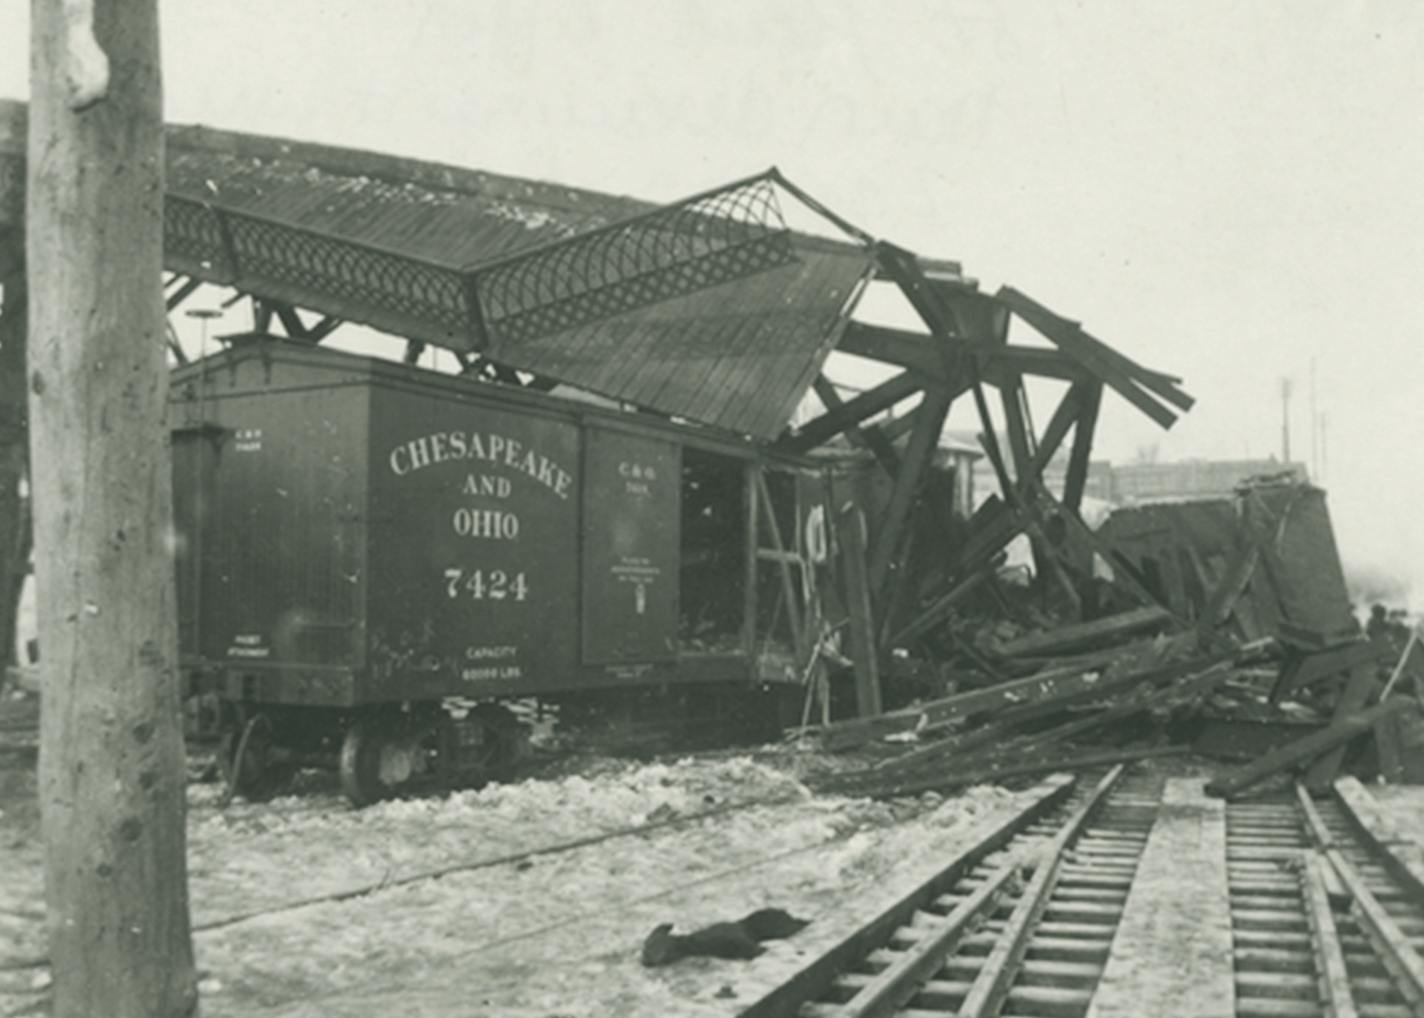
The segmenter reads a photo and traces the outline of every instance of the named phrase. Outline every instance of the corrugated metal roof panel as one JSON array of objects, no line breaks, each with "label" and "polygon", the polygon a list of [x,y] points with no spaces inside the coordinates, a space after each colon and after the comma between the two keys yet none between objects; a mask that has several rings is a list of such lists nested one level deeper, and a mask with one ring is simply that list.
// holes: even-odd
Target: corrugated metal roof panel
[{"label": "corrugated metal roof panel", "polygon": [[[656,206],[631,199],[379,154],[198,127],[170,127],[167,136],[167,218],[165,262],[170,268],[462,351],[478,347],[470,325],[475,316],[463,271],[573,237],[647,213]],[[753,220],[745,237],[735,233],[710,247],[708,263],[684,274],[703,279],[706,289],[555,331],[517,330],[513,317],[498,320],[489,355],[498,361],[623,401],[758,438],[779,435],[839,335],[851,293],[870,270],[869,256],[856,246],[804,237],[791,238],[797,260],[781,265],[777,247],[787,235]],[[23,108],[0,103],[0,126],[22,123]],[[635,228],[652,239],[670,224],[661,219]],[[320,251],[301,247],[300,230],[325,239]],[[646,281],[637,267],[624,287],[636,291]],[[22,167],[20,147],[0,167]],[[763,193],[750,185],[735,196],[737,202]],[[536,266],[541,273],[564,262],[554,258]],[[718,276],[714,256],[726,255]],[[232,218],[219,223],[213,208]]]},{"label": "corrugated metal roof panel", "polygon": [[564,331],[520,341],[497,343],[488,355],[507,365],[551,377],[619,400],[759,438],[771,439],[780,433],[832,348],[845,318],[851,296],[873,269],[868,253],[852,248],[830,246],[794,239],[797,261],[745,278]]}]

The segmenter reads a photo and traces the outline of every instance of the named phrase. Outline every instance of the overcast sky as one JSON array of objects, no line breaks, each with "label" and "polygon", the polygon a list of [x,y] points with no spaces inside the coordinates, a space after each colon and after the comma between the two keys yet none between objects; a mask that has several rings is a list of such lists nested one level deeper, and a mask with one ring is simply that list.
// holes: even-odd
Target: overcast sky
[{"label": "overcast sky", "polygon": [[[1294,379],[1293,453],[1311,459],[1310,374],[1314,362],[1318,408],[1327,416],[1327,486],[1346,558],[1387,565],[1424,580],[1424,285],[1424,4],[1417,2],[1141,2],[1059,3],[668,0],[542,3],[535,0],[168,0],[163,5],[167,118],[373,149],[657,199],[672,199],[774,164],[845,216],[876,234],[926,254],[958,259],[991,289],[1010,281],[1148,365],[1180,375],[1200,403],[1167,434],[1111,395],[1099,431],[1098,453],[1122,461],[1156,442],[1161,458],[1280,455],[1280,377]],[[27,3],[0,0],[0,96],[26,97]]]}]

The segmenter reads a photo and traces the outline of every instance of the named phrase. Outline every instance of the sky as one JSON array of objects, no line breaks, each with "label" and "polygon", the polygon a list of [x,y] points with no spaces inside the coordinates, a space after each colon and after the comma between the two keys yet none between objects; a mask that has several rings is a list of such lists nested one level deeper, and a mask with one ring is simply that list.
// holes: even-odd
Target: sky
[{"label": "sky", "polygon": [[[1099,424],[1097,454],[1109,459],[1280,456],[1282,378],[1292,379],[1291,434],[1294,458],[1319,461],[1346,562],[1410,577],[1424,598],[1424,333],[1424,3],[1335,0],[1023,2],[788,0],[583,0],[166,0],[161,4],[167,119],[365,148],[666,201],[775,165],[829,206],[872,233],[927,255],[957,259],[989,290],[1010,282],[1146,365],[1181,376],[1199,404],[1167,433],[1111,396]],[[27,96],[27,3],[0,0],[0,96]],[[1326,438],[1312,447],[1311,382]],[[1053,404],[1034,392],[1034,417],[1045,422]]]}]

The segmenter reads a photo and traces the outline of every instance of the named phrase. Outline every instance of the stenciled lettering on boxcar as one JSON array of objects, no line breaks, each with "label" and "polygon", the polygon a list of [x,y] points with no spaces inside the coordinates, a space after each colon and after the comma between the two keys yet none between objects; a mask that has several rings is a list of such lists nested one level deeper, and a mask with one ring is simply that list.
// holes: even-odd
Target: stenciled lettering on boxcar
[{"label": "stenciled lettering on boxcar", "polygon": [[527,680],[573,663],[569,638],[549,628],[573,613],[574,581],[567,564],[576,556],[578,437],[576,426],[530,415],[449,412],[448,405],[425,408],[425,425],[415,432],[387,431],[375,455],[385,477],[378,513],[387,536],[378,570],[387,582],[378,584],[384,604],[372,639],[374,672],[386,678],[411,677],[404,650],[438,664],[440,673],[464,685]]},{"label": "stenciled lettering on boxcar", "polygon": [[681,476],[679,447],[669,441],[592,427],[588,432],[585,459],[583,586],[583,656],[585,663],[609,666],[611,675],[626,677],[615,669],[641,662],[668,660],[675,657],[679,606],[678,596],[679,516]]},{"label": "stenciled lettering on boxcar", "polygon": [[[428,467],[448,462],[469,461],[475,465],[495,464],[523,473],[565,500],[569,498],[573,477],[553,459],[509,436],[479,431],[450,430],[419,436],[395,446],[388,455],[389,470],[400,477]],[[463,505],[454,508],[450,522],[455,535],[468,538],[513,541],[519,538],[520,522],[518,514],[508,509]],[[475,598],[500,600],[511,594],[522,601],[527,593],[524,573],[512,577],[497,569],[487,576],[479,569],[452,580],[450,570],[445,571],[453,598],[463,589]],[[513,491],[509,477],[473,471],[466,475],[461,486],[461,494],[486,498],[507,499]]]}]

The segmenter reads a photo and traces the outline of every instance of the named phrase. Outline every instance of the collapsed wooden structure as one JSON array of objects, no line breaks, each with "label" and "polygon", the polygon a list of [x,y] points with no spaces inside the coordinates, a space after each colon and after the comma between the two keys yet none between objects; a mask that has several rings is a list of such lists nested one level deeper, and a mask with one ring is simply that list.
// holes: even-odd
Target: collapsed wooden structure
[{"label": "collapsed wooden structure", "polygon": [[[205,283],[228,287],[253,307],[253,332],[316,345],[348,323],[367,325],[407,341],[407,360],[429,344],[453,351],[465,372],[492,382],[544,391],[564,386],[743,437],[774,453],[804,454],[844,440],[867,453],[889,481],[889,495],[859,542],[831,519],[827,541],[851,582],[832,618],[807,599],[806,575],[815,570],[802,519],[780,528],[766,492],[751,492],[746,512],[762,519],[755,554],[783,573],[784,616],[800,671],[815,671],[826,632],[847,629],[864,712],[878,707],[880,671],[890,653],[933,625],[984,577],[1005,543],[1029,533],[1039,570],[1077,610],[1096,543],[1078,515],[1099,406],[1110,389],[1166,428],[1193,403],[1175,377],[1144,367],[1011,286],[986,294],[951,261],[928,259],[869,235],[824,208],[775,169],[664,206],[392,157],[208,129],[169,129],[165,254],[168,308],[175,311]],[[914,548],[916,503],[934,495],[924,481],[949,411],[962,398],[972,399],[1003,494],[976,513],[954,547]],[[0,105],[0,230],[18,229],[23,160],[24,107]],[[922,323],[917,330],[883,328],[853,319],[861,295],[876,281],[895,286]],[[892,367],[892,377],[843,401],[822,370],[835,350]],[[1066,393],[1040,431],[1028,413],[1025,381],[1036,376],[1067,382]],[[841,231],[842,240],[809,236],[787,228],[779,202],[799,201]],[[1060,498],[1043,485],[1043,467],[1072,436],[1067,481]],[[794,428],[787,422],[810,389],[824,402],[824,412]],[[935,574],[907,591],[907,562],[934,558]],[[1014,317],[1047,340],[1041,347],[1009,342]],[[989,406],[993,389],[1008,439],[1002,448]],[[170,336],[174,359],[186,360],[183,346]]]},{"label": "collapsed wooden structure", "polygon": [[[1250,493],[1240,534],[1230,508],[1162,528],[1121,522],[1095,532],[1081,512],[1098,412],[1109,390],[1165,428],[1194,403],[1177,377],[1142,365],[1012,286],[987,294],[955,262],[923,257],[860,229],[825,208],[775,169],[665,205],[386,156],[200,128],[170,128],[166,206],[167,307],[173,312],[209,283],[252,305],[253,334],[318,345],[346,325],[367,325],[405,341],[408,362],[429,345],[449,350],[469,377],[540,392],[570,389],[747,442],[757,456],[809,456],[829,446],[849,446],[880,475],[885,496],[872,506],[850,505],[817,522],[783,514],[759,470],[748,475],[741,509],[749,525],[744,612],[753,616],[759,569],[776,573],[776,614],[794,654],[789,673],[813,690],[844,651],[854,680],[856,719],[822,726],[828,745],[916,733],[924,743],[902,761],[905,772],[846,779],[857,788],[919,788],[915,769],[1056,753],[1059,743],[1120,721],[1202,703],[1236,687],[1265,636],[1280,648],[1267,700],[1277,702],[1350,675],[1332,701],[1336,728],[1390,716],[1372,706],[1381,651],[1367,649],[1348,618],[1333,542],[1314,562],[1283,549],[1284,519],[1319,502],[1313,489]],[[960,613],[995,590],[1003,549],[1022,534],[1032,547],[1036,592],[1055,622],[983,649],[963,637]],[[929,476],[947,417],[958,400],[971,401],[1000,491],[959,522]],[[24,108],[0,103],[0,275],[14,279],[21,252]],[[909,659],[943,658],[946,644],[979,673],[945,696],[886,712],[886,672]],[[911,330],[856,319],[862,297],[872,285],[893,286],[920,324]],[[890,375],[847,399],[827,377],[827,360],[837,351],[879,363]],[[1065,383],[1064,393],[1040,429],[1029,410],[1026,384],[1034,378]],[[842,234],[835,240],[788,228],[781,201],[800,202]],[[1062,491],[1049,490],[1044,470],[1067,448]],[[821,412],[793,426],[793,413],[813,391]],[[1014,320],[1044,341],[1036,346],[1010,340]],[[169,335],[174,360],[186,361],[183,345]],[[1340,766],[1333,749],[1320,774]],[[1320,561],[1334,570],[1319,587]]]}]

